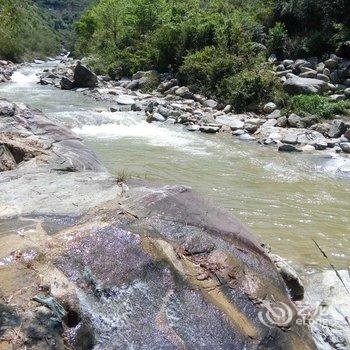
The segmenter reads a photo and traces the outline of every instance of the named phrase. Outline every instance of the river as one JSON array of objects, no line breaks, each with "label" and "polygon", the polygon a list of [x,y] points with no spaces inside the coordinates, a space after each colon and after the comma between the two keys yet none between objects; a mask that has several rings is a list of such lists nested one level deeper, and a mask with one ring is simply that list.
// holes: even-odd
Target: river
[{"label": "river", "polygon": [[84,139],[86,144],[95,151],[108,170],[115,175],[122,170],[131,175],[166,184],[186,184],[231,211],[237,217],[262,241],[270,245],[274,252],[290,260],[297,266],[304,266],[311,270],[329,267],[312,239],[316,240],[336,267],[340,269],[349,266],[350,246],[350,179],[338,176],[335,170],[344,161],[340,156],[335,158],[316,155],[278,153],[274,147],[261,146],[255,143],[241,142],[229,135],[212,135],[186,132],[181,125],[173,125],[154,123],[148,125],[142,112],[109,112],[110,103],[96,101],[78,92],[60,90],[53,87],[39,85],[37,74],[50,65],[26,66],[13,74],[12,81],[0,86],[0,96],[15,102],[22,102],[43,110],[48,117],[71,128]]}]

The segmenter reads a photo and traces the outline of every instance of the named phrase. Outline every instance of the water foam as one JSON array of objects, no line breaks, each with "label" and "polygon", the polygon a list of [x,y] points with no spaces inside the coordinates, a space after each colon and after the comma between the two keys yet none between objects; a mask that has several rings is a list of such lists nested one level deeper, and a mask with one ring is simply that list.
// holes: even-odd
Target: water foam
[{"label": "water foam", "polygon": [[25,74],[21,72],[17,71],[15,72],[14,72],[11,78],[11,81],[14,83],[22,85],[25,85],[38,82],[39,80],[38,76],[35,73]]}]

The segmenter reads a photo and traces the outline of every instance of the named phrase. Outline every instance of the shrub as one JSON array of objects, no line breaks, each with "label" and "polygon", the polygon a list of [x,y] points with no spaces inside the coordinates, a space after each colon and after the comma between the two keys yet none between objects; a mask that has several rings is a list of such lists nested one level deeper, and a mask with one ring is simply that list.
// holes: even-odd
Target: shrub
[{"label": "shrub", "polygon": [[237,74],[224,79],[218,89],[219,95],[223,97],[226,103],[230,104],[234,107],[236,112],[242,112],[246,110],[259,109],[263,103],[274,100],[278,92],[282,90],[280,84],[270,72],[265,69],[256,70],[250,70],[246,69]]},{"label": "shrub", "polygon": [[274,27],[270,28],[269,31],[267,39],[267,46],[270,53],[273,53],[280,59],[284,57],[286,52],[286,47],[288,35],[287,31],[283,23],[277,22]]},{"label": "shrub", "polygon": [[318,95],[299,95],[291,98],[287,106],[284,111],[286,113],[294,113],[300,115],[312,114],[324,118],[331,118],[338,114],[347,114],[350,107],[350,102],[344,101],[332,102],[326,97]]}]

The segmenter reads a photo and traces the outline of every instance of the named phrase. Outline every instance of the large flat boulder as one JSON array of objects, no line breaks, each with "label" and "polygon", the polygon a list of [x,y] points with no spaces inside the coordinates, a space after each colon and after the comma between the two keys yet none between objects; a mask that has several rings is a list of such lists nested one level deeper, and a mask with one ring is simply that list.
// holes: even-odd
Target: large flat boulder
[{"label": "large flat boulder", "polygon": [[[134,348],[166,349],[201,348],[205,347],[219,349],[313,349],[314,345],[307,328],[297,325],[294,305],[290,300],[285,284],[274,265],[248,230],[227,212],[185,187],[177,186],[159,187],[137,181],[129,183],[130,188],[120,206],[112,203],[84,218],[82,224],[56,236],[55,245],[60,248],[51,250],[52,258],[56,267],[74,284],[78,285],[82,311],[90,320],[94,329],[98,346],[112,349],[127,348],[132,344]],[[274,320],[269,324],[262,321],[267,312],[266,305],[274,307],[284,305],[290,314],[288,320]]]},{"label": "large flat boulder", "polygon": [[290,94],[292,95],[301,94],[314,94],[319,93],[324,90],[328,86],[327,82],[326,82],[322,80],[309,78],[304,78],[295,76],[286,80],[283,85],[285,91]]},{"label": "large flat boulder", "polygon": [[0,100],[1,113],[0,136],[0,217],[10,217],[20,215],[40,214],[78,215],[107,200],[115,198],[120,191],[114,178],[108,175],[94,153],[84,145],[80,138],[68,129],[52,122],[39,111],[19,104],[14,104],[4,100]]}]

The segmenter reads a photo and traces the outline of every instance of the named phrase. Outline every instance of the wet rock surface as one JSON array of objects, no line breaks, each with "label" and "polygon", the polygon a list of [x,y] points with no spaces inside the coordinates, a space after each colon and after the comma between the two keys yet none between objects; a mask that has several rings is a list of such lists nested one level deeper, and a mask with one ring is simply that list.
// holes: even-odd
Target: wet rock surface
[{"label": "wet rock surface", "polygon": [[0,175],[0,190],[2,194],[0,202],[1,217],[11,217],[20,214],[73,214],[78,215],[104,201],[116,197],[119,191],[114,179],[105,172],[103,167],[94,154],[84,145],[80,139],[67,128],[54,124],[39,111],[25,106],[0,100],[0,109],[2,116],[0,127],[0,167],[2,171]]}]

